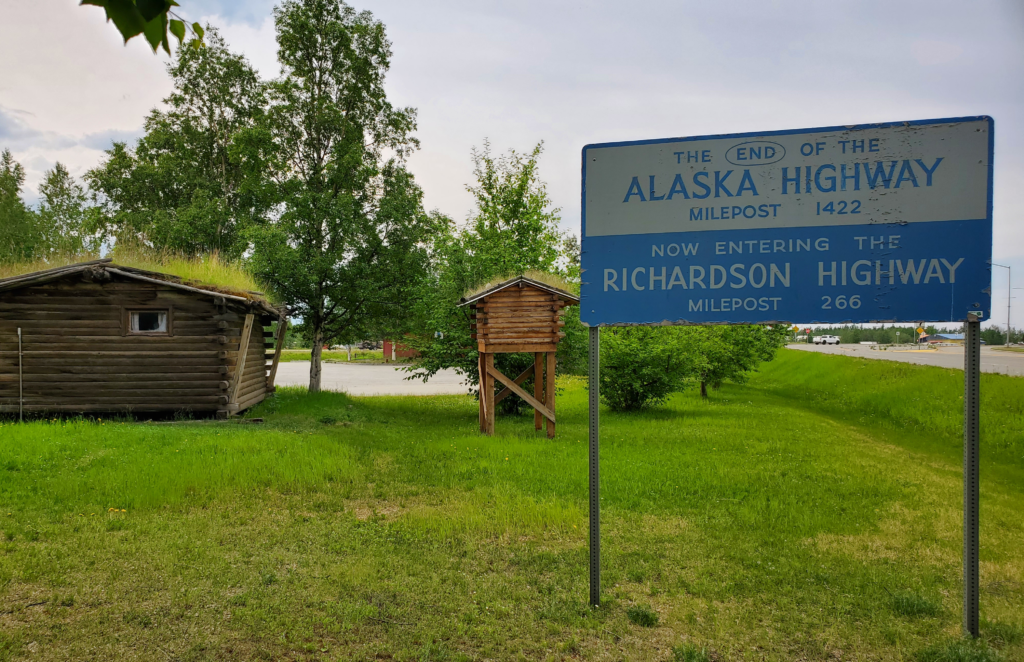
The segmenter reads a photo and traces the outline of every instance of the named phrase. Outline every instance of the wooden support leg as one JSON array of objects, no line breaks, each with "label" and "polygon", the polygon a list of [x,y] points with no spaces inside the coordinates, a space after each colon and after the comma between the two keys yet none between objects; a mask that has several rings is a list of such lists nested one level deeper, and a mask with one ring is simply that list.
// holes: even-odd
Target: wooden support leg
[{"label": "wooden support leg", "polygon": [[[535,352],[534,375],[534,396],[537,401],[544,402],[544,390],[543,386],[544,376],[544,366],[543,353]],[[539,412],[535,410],[535,430],[541,430],[543,417]]]},{"label": "wooden support leg", "polygon": [[[556,356],[554,352],[547,352],[546,402],[548,408],[553,414],[555,411],[555,388]],[[547,434],[548,438],[554,438],[555,434],[555,424],[552,420],[547,420]]]},{"label": "wooden support leg", "polygon": [[479,352],[478,357],[479,381],[478,380],[479,391],[479,398],[478,396],[479,405],[478,409],[479,427],[481,433],[486,433],[486,404],[485,389],[487,376],[485,367],[484,354]]},{"label": "wooden support leg", "polygon": [[486,404],[486,409],[485,413],[486,419],[486,434],[493,435],[495,431],[495,405],[494,378],[490,376],[489,371],[494,369],[493,363],[494,357],[493,353],[485,353],[485,364],[486,386],[485,390]]}]

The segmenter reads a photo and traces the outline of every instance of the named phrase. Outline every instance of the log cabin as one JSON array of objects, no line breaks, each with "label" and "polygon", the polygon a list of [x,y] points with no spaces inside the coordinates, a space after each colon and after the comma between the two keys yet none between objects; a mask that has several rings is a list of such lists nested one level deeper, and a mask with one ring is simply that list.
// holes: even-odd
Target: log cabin
[{"label": "log cabin", "polygon": [[[172,275],[117,265],[108,258],[0,279],[0,414],[192,414],[225,418],[260,403],[273,386],[287,319],[284,310],[274,307],[259,293],[234,291],[184,280]],[[276,321],[278,330],[276,342],[268,328]]]}]

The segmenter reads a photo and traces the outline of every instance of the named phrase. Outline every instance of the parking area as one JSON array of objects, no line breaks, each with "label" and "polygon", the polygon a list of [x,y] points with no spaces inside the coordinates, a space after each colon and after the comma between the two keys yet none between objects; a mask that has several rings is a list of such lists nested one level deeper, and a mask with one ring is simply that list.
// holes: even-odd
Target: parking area
[{"label": "parking area", "polygon": [[[896,361],[963,370],[964,353],[962,346],[950,346],[924,350],[900,350],[888,349],[884,351],[873,349],[869,346],[848,344],[826,346],[801,343],[794,343],[787,346],[791,349],[829,354],[856,356],[862,358]],[[1002,350],[992,347],[982,346],[981,351],[981,368],[983,372],[998,373],[1016,376],[1024,376],[1024,353]]]},{"label": "parking area", "polygon": [[[420,395],[463,394],[468,392],[468,386],[463,384],[464,379],[450,369],[441,371],[426,383],[419,380],[406,380],[409,374],[390,365],[355,363],[326,363],[322,365],[321,389],[343,392],[356,396],[385,395]],[[293,361],[279,363],[276,381],[277,386],[307,386],[309,382],[310,361]]]}]

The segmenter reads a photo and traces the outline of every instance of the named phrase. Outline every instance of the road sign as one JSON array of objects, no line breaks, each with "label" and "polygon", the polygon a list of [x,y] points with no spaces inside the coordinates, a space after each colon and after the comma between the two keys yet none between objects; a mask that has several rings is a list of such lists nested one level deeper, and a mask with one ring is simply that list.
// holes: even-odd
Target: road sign
[{"label": "road sign", "polygon": [[925,332],[923,328],[922,327],[918,327],[916,330],[917,333],[923,333]]},{"label": "road sign", "polygon": [[993,122],[989,117],[962,118],[598,144],[583,148],[583,203],[581,320],[587,325],[788,322],[965,321],[969,311],[990,315]]}]

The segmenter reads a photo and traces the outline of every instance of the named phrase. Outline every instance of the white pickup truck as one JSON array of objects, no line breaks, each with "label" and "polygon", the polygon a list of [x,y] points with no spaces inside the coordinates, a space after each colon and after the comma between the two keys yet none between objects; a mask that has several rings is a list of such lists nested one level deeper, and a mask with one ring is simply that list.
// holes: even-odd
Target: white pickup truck
[{"label": "white pickup truck", "polygon": [[823,335],[819,336],[813,336],[813,343],[820,345],[822,344],[827,345],[837,345],[840,343],[840,339],[838,336],[828,335]]}]

